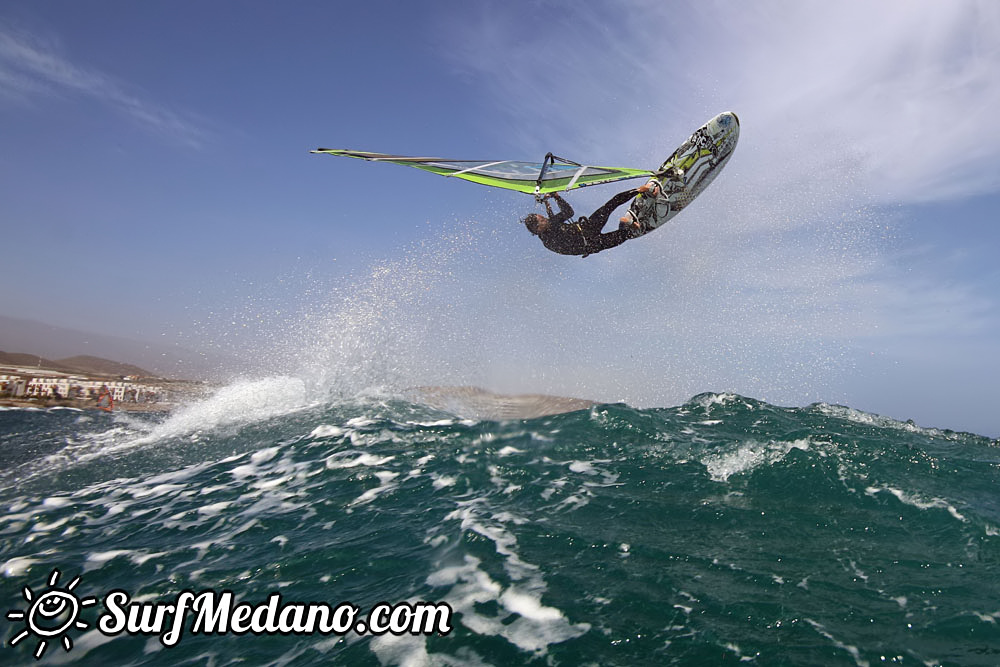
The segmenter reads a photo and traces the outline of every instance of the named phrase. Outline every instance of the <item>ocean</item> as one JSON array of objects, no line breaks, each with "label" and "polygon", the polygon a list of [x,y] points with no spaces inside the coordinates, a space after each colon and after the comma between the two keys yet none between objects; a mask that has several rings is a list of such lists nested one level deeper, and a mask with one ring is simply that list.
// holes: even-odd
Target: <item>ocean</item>
[{"label": "ocean", "polygon": [[[639,410],[624,404],[598,404],[560,414],[500,419],[470,415],[458,393],[450,406],[431,407],[415,397],[373,393],[306,404],[257,401],[260,395],[281,395],[279,379],[227,387],[211,397],[166,415],[11,409],[0,412],[0,597],[6,608],[2,664],[179,665],[669,665],[1000,665],[1000,442],[976,435],[925,428],[830,404],[783,408],[734,394],[703,393],[678,406]],[[345,625],[320,624],[334,614]]]}]

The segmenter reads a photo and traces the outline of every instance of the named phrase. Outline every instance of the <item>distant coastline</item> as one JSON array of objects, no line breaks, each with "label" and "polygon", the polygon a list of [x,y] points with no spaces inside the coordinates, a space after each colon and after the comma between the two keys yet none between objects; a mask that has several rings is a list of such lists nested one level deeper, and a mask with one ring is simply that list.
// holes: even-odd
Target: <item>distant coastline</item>
[{"label": "distant coastline", "polygon": [[100,396],[110,396],[113,400],[112,411],[145,412],[167,412],[181,403],[205,393],[209,385],[200,381],[167,379],[158,377],[140,367],[93,356],[78,356],[53,361],[33,354],[0,352],[0,407],[44,409],[58,407],[86,410],[107,410],[98,405]]}]

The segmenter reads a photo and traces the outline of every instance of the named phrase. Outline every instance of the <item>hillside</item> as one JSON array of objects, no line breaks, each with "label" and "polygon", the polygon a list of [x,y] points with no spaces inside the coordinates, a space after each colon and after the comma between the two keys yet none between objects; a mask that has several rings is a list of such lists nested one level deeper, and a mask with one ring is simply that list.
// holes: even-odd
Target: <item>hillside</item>
[{"label": "hillside", "polygon": [[9,353],[0,351],[0,365],[14,366],[28,368],[39,368],[64,372],[106,377],[132,376],[147,377],[154,377],[155,374],[140,367],[89,355],[80,355],[57,360],[46,359],[35,355],[24,353]]},{"label": "hillside", "polygon": [[55,369],[56,362],[34,355],[23,353],[9,353],[0,351],[0,365],[22,367],[28,368],[35,367],[51,369]]},{"label": "hillside", "polygon": [[154,377],[155,374],[140,367],[133,365],[109,360],[99,357],[87,355],[80,355],[58,360],[55,363],[92,375],[125,376]]}]

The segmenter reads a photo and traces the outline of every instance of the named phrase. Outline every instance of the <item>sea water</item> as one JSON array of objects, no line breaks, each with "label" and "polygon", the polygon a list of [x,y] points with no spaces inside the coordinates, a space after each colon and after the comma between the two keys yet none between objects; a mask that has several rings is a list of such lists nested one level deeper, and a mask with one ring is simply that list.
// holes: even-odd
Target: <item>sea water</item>
[{"label": "sea water", "polygon": [[[381,665],[727,665],[999,664],[1000,654],[1000,442],[970,434],[921,428],[839,406],[780,407],[733,394],[701,394],[678,406],[644,410],[613,403],[540,418],[496,421],[431,408],[411,397],[372,394],[308,402],[295,394],[294,381],[278,379],[269,386],[229,387],[208,399],[165,416],[19,409],[0,411],[0,601],[7,606],[0,663],[41,664],[145,665],[318,664]],[[264,627],[267,601],[276,593],[284,605],[312,603],[357,610],[359,620],[380,604],[411,611],[431,602],[451,612],[442,627],[384,632],[293,632]],[[259,610],[258,631],[195,631],[196,614],[183,615],[180,635],[167,634],[183,591]],[[149,612],[145,622],[110,635],[109,595],[116,590]],[[38,606],[43,595],[69,597],[87,604],[46,619]]]}]

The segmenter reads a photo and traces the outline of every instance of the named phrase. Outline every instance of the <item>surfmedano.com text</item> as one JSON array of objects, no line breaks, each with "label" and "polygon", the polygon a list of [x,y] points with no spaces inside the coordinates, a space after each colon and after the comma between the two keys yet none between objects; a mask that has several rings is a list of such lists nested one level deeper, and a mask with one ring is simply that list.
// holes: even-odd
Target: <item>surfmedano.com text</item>
[{"label": "surfmedano.com text", "polygon": [[130,602],[130,595],[122,590],[113,590],[104,597],[105,612],[98,618],[98,631],[107,636],[117,636],[123,632],[132,635],[158,636],[161,643],[169,649],[181,640],[189,616],[194,616],[189,633],[207,635],[304,635],[308,634],[341,635],[354,632],[360,635],[447,634],[451,631],[451,608],[447,603],[409,602],[375,604],[365,615],[357,605],[346,602],[333,606],[324,602],[284,602],[280,593],[272,593],[265,602],[257,604],[237,603],[232,591],[181,591],[172,602]]}]

